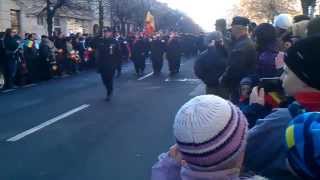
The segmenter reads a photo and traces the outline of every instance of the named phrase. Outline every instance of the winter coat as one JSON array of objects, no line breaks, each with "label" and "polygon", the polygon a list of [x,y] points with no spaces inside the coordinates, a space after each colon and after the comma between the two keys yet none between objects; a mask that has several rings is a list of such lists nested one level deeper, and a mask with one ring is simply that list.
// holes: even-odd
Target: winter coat
[{"label": "winter coat", "polygon": [[275,180],[293,180],[297,179],[289,171],[286,164],[287,149],[285,137],[285,132],[289,122],[291,120],[300,114],[307,112],[320,112],[320,92],[300,92],[295,95],[296,100],[292,103],[286,108],[278,109],[263,119],[259,119],[256,124],[249,132],[248,136],[246,154],[245,159],[244,166],[247,170],[252,171]]},{"label": "winter coat", "polygon": [[210,48],[202,53],[201,54],[196,61],[194,66],[194,70],[197,77],[201,79],[206,85],[207,87],[214,88],[219,87],[219,78],[223,73],[226,67],[227,54],[225,50],[221,47],[221,48],[214,47],[210,47]]},{"label": "winter coat", "polygon": [[133,42],[132,49],[132,59],[133,61],[140,60],[146,58],[146,52],[147,46],[145,41],[141,39],[139,40],[135,40],[137,41]]},{"label": "winter coat", "polygon": [[227,169],[219,171],[206,172],[202,172],[194,171],[187,167],[188,166],[182,167],[175,160],[170,157],[169,157],[167,153],[166,153],[159,155],[159,160],[152,168],[152,175],[151,180],[266,180],[266,179],[259,176],[254,176],[249,178],[243,177],[239,177],[240,171],[240,169],[235,168],[231,169]]},{"label": "winter coat", "polygon": [[155,40],[153,40],[151,44],[151,58],[152,60],[161,59],[163,58],[163,55],[165,51],[165,40],[157,39]]},{"label": "winter coat", "polygon": [[19,43],[18,43],[16,38],[12,37],[5,37],[4,40],[4,46],[5,48],[7,53],[11,53],[17,49],[19,47]]},{"label": "winter coat", "polygon": [[67,48],[66,40],[61,38],[59,38],[55,40],[54,44],[57,49],[63,49],[66,54]]},{"label": "winter coat", "polygon": [[169,39],[166,50],[167,55],[167,59],[170,61],[171,60],[179,59],[181,56],[181,47],[180,43],[177,38],[175,38],[170,40]]},{"label": "winter coat", "polygon": [[296,179],[289,171],[287,167],[286,162],[287,149],[285,141],[285,131],[290,120],[294,119],[287,108],[283,108],[277,110],[269,115],[263,119],[259,119],[256,124],[253,128],[249,130],[248,140],[245,158],[244,165],[246,170],[255,172],[275,180],[292,180]]},{"label": "winter coat", "polygon": [[227,68],[225,72],[222,77],[222,84],[226,87],[232,89],[239,86],[240,81],[244,78],[256,73],[257,57],[257,55],[255,47],[253,42],[246,36],[243,37],[236,41],[231,50],[231,52],[229,56],[229,60]]},{"label": "winter coat", "polygon": [[56,49],[53,43],[53,42],[48,39],[45,39],[41,41],[40,45],[39,54],[40,58],[44,60],[51,61],[55,59],[55,53]]},{"label": "winter coat", "polygon": [[276,44],[271,44],[268,48],[259,53],[258,58],[257,73],[260,78],[266,78],[279,76],[278,70],[276,69],[276,65],[275,61],[277,56],[279,52],[277,49]]},{"label": "winter coat", "polygon": [[95,50],[96,48],[96,57],[97,63],[99,70],[106,69],[111,69],[115,67],[119,59],[120,49],[118,43],[115,39],[111,38],[97,38],[93,46]]}]

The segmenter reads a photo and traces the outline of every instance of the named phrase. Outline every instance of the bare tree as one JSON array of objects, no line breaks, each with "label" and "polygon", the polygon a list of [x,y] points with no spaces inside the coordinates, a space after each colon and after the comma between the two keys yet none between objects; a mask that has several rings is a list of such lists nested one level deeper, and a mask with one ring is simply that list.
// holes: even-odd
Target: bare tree
[{"label": "bare tree", "polygon": [[50,1],[52,0],[48,0],[46,1],[47,5],[46,3],[47,19],[47,24],[48,36],[51,37],[52,37],[53,33],[53,19],[57,10],[67,3],[67,0],[57,0],[54,2]]},{"label": "bare tree", "polygon": [[295,7],[298,2],[297,0],[240,0],[240,2],[239,6],[234,7],[233,10],[232,15],[240,15],[245,16],[259,23],[264,22],[272,22],[275,16],[282,13],[295,14],[299,14],[299,10]]},{"label": "bare tree", "polygon": [[[301,4],[303,12],[304,15],[308,15],[313,16],[314,14],[314,10],[316,6],[317,2],[317,0],[301,0]],[[308,10],[310,9],[311,11]]]}]

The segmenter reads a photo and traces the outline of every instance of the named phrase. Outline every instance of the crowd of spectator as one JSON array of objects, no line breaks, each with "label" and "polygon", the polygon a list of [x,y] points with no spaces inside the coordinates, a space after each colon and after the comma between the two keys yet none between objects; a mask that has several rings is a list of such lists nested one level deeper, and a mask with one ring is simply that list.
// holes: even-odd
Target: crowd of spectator
[{"label": "crowd of spectator", "polygon": [[152,180],[195,180],[199,179],[214,180],[253,179],[291,180],[298,179],[310,180],[320,179],[320,133],[320,78],[318,70],[320,66],[320,17],[312,18],[302,15],[292,17],[286,13],[275,17],[274,24],[264,23],[257,25],[244,17],[234,17],[231,25],[231,29],[227,30],[225,20],[218,20],[216,24],[216,31],[209,36],[209,47],[198,57],[194,67],[195,73],[206,85],[206,95],[195,97],[182,106],[176,115],[173,125],[173,132],[176,144],[171,147],[169,151],[160,155],[158,161],[152,168]]}]

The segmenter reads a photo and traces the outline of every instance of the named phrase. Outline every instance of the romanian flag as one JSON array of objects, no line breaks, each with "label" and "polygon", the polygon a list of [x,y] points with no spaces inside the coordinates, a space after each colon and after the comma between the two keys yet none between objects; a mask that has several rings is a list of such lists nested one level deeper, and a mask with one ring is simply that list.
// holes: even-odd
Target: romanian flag
[{"label": "romanian flag", "polygon": [[153,34],[155,31],[155,23],[154,16],[150,13],[152,12],[148,11],[147,14],[145,22],[145,34],[149,35],[149,36]]}]

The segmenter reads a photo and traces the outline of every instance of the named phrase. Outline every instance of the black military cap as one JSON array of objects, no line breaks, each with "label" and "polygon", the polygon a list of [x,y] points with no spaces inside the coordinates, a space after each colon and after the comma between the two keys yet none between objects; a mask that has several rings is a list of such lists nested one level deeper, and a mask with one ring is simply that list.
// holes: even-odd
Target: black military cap
[{"label": "black military cap", "polygon": [[234,17],[231,25],[235,25],[248,26],[250,24],[250,20],[247,18],[245,17],[237,16],[235,17]]}]

